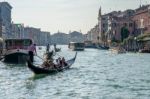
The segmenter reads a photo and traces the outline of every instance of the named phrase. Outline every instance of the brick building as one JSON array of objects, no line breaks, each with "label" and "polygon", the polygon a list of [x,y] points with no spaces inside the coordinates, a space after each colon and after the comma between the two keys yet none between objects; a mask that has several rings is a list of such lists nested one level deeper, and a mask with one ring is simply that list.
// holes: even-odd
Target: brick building
[{"label": "brick building", "polygon": [[144,6],[143,6],[135,10],[136,11],[133,17],[132,18],[133,22],[134,20],[135,28],[135,34],[136,36],[140,34],[146,33],[150,33],[150,5],[146,5]]}]

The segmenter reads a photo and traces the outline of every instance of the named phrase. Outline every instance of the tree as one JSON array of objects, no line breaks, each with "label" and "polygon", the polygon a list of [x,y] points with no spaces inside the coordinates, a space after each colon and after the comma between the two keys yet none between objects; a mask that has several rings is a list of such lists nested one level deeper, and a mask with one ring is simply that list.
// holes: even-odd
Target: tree
[{"label": "tree", "polygon": [[124,39],[128,38],[129,34],[129,30],[125,27],[122,27],[121,30],[121,41],[123,42]]}]

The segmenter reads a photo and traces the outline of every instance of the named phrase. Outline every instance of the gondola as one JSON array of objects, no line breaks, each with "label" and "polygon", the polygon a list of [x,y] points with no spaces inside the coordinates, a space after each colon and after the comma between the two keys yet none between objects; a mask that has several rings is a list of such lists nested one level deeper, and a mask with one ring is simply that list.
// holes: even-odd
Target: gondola
[{"label": "gondola", "polygon": [[38,66],[33,65],[30,61],[26,62],[28,63],[28,68],[35,74],[51,74],[59,72],[70,68],[71,66],[75,61],[77,54],[77,53],[76,51],[75,57],[65,62],[68,64],[68,65],[60,69],[50,69],[52,70],[48,69],[42,68]]},{"label": "gondola", "polygon": [[60,52],[61,50],[61,48],[55,48],[55,52]]}]

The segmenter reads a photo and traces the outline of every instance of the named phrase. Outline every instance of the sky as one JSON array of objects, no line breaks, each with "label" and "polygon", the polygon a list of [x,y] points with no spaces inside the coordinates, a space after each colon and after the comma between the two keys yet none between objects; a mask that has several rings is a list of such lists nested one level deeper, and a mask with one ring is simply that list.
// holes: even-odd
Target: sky
[{"label": "sky", "polygon": [[[55,33],[59,31],[62,32],[67,33],[70,31],[80,31],[85,34],[86,33],[98,23],[98,12],[101,5],[102,10],[102,14],[105,14],[114,10],[119,11],[117,10],[133,9],[138,8],[140,4],[140,0],[0,0],[1,2],[4,1],[8,1],[13,8],[12,11],[12,21],[15,23],[24,23],[25,26],[29,26],[37,28],[41,28],[42,31],[47,31],[51,32],[51,34]],[[141,4],[150,4],[150,0],[141,0]]]}]

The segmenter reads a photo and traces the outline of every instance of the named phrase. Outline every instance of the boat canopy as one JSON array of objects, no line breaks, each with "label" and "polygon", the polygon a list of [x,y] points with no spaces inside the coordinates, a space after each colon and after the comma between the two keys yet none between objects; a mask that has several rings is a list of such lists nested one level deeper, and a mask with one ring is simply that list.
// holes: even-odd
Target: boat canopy
[{"label": "boat canopy", "polygon": [[32,40],[30,39],[6,39],[5,41],[6,45],[6,49],[14,49],[18,48],[23,49],[27,49],[29,45],[30,46],[32,44]]}]

